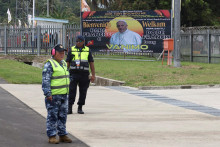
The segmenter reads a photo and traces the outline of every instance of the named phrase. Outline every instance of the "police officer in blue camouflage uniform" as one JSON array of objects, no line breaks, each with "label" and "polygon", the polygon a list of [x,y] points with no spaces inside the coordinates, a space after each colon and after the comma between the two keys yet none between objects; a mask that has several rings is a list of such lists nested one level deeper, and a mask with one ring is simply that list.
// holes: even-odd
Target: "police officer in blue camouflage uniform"
[{"label": "police officer in blue camouflage uniform", "polygon": [[[48,60],[47,61],[44,66],[44,68],[42,74],[42,89],[44,93],[45,97],[45,103],[47,111],[47,120],[46,124],[47,128],[47,135],[49,138],[49,143],[53,144],[57,144],[60,142],[71,143],[72,141],[68,136],[67,138],[66,124],[68,107],[68,103],[69,81],[69,73],[67,69],[67,63],[63,60],[65,55],[65,51],[66,51],[60,43],[53,48],[51,52],[52,56],[52,58]],[[58,134],[59,138],[59,142],[56,138],[56,134]]]}]

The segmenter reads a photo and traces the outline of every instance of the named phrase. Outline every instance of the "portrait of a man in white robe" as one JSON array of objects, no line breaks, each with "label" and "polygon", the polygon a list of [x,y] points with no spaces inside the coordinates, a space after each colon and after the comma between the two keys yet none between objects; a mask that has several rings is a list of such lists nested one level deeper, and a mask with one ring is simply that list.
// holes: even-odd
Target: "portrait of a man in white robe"
[{"label": "portrait of a man in white robe", "polygon": [[119,48],[124,50],[124,52],[136,52],[140,51],[140,47],[142,42],[142,39],[140,35],[139,34],[128,29],[128,25],[126,21],[122,20],[118,20],[116,24],[118,31],[111,36],[110,40],[110,44],[113,45],[118,45]]}]

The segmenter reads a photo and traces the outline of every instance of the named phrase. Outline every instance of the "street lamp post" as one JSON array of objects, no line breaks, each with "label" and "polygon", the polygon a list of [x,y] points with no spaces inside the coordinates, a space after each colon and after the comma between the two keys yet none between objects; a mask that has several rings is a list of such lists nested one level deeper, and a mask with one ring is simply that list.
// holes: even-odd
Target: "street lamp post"
[{"label": "street lamp post", "polygon": [[182,66],[180,64],[180,17],[181,3],[180,1],[182,0],[176,0],[172,1],[174,2],[174,67],[178,67]]},{"label": "street lamp post", "polygon": [[49,0],[47,0],[47,17],[49,17]]},{"label": "street lamp post", "polygon": [[32,26],[34,29],[34,23],[35,19],[34,21],[35,17],[35,0],[33,0],[33,22]]},{"label": "street lamp post", "polygon": [[35,28],[34,23],[35,19],[34,21],[35,17],[35,0],[33,0],[33,12],[32,16],[33,14],[32,18],[33,16],[32,22],[33,20],[32,27],[32,53],[34,53],[34,40],[35,42],[34,33],[34,26]]}]

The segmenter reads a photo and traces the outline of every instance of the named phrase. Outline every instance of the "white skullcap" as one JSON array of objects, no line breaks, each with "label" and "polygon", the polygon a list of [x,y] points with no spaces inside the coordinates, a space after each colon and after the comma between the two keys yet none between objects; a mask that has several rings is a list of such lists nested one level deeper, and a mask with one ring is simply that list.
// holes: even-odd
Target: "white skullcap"
[{"label": "white skullcap", "polygon": [[118,20],[116,24],[119,22],[124,22],[127,26],[127,22],[124,20]]}]

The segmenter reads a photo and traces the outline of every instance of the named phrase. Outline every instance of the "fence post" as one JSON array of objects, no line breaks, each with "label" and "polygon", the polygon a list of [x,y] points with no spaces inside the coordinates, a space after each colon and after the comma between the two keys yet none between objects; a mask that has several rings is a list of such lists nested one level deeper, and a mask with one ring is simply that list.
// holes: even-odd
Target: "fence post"
[{"label": "fence post", "polygon": [[41,27],[39,26],[37,26],[37,56],[41,55],[40,54],[41,40],[41,34],[40,36],[41,32]]},{"label": "fence post", "polygon": [[191,39],[190,37],[191,41],[190,55],[190,61],[193,62],[193,33],[194,32],[190,31],[191,34],[190,35]]},{"label": "fence post", "polygon": [[62,37],[62,44],[65,49],[66,47],[66,28],[64,24],[62,27],[63,31],[61,32],[63,32]]},{"label": "fence post", "polygon": [[7,26],[4,26],[4,52],[6,56],[7,53]]},{"label": "fence post", "polygon": [[207,35],[208,47],[208,63],[211,63],[211,36],[209,28],[207,31]]}]

